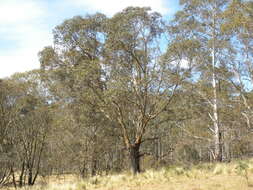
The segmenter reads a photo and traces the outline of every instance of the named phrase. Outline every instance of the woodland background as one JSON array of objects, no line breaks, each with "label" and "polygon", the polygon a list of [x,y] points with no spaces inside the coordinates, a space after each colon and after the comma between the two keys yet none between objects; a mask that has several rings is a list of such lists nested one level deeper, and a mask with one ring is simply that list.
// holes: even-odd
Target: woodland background
[{"label": "woodland background", "polygon": [[130,168],[135,174],[149,168],[156,168],[177,163],[195,164],[201,162],[227,162],[234,159],[251,157],[253,152],[252,136],[253,108],[253,84],[253,1],[239,0],[181,0],[182,10],[178,11],[172,20],[166,20],[158,13],[144,7],[129,7],[109,18],[100,13],[84,16],[77,16],[66,20],[54,29],[54,45],[45,48],[39,52],[40,69],[18,74],[0,80],[0,185],[12,182],[15,186],[34,185],[38,176],[45,176],[67,174],[77,174],[83,177],[119,172]]}]

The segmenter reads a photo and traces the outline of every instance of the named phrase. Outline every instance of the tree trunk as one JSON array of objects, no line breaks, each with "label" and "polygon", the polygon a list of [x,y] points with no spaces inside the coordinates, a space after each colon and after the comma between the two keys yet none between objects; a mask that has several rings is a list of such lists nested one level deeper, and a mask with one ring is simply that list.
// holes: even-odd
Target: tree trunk
[{"label": "tree trunk", "polygon": [[11,166],[11,169],[12,181],[15,189],[17,189],[16,181],[15,177],[15,173],[13,169],[13,166]]},{"label": "tree trunk", "polygon": [[86,165],[86,161],[83,161],[83,163],[80,170],[80,174],[83,179],[86,177],[87,177],[87,170]]},{"label": "tree trunk", "polygon": [[19,177],[19,187],[22,187],[23,186],[23,182],[24,178],[22,177],[24,177],[25,163],[23,162],[22,164],[21,173]]},{"label": "tree trunk", "polygon": [[131,145],[129,149],[129,155],[131,163],[131,168],[134,175],[138,173],[140,173],[140,151],[139,153],[140,144],[133,144],[135,145]]},{"label": "tree trunk", "polygon": [[216,21],[215,19],[216,13],[214,9],[213,20],[213,34],[212,50],[212,79],[213,97],[213,115],[212,119],[214,127],[214,157],[215,161],[222,161],[222,144],[221,142],[222,136],[219,122],[218,109],[218,105],[217,88],[216,81],[217,83],[216,70],[216,54],[215,56],[216,48],[215,43],[216,35],[215,31]]},{"label": "tree trunk", "polygon": [[213,73],[213,90],[214,94],[213,105],[213,116],[214,134],[214,150],[215,158],[213,158],[217,161],[222,161],[222,133],[220,127],[218,115],[217,100],[216,84],[216,80],[215,73]]},{"label": "tree trunk", "polygon": [[32,168],[29,168],[28,171],[28,184],[29,186],[33,185],[33,181],[32,178],[33,180],[33,175]]},{"label": "tree trunk", "polygon": [[96,159],[92,158],[91,165],[91,176],[95,176],[97,173],[97,164],[98,164]]}]

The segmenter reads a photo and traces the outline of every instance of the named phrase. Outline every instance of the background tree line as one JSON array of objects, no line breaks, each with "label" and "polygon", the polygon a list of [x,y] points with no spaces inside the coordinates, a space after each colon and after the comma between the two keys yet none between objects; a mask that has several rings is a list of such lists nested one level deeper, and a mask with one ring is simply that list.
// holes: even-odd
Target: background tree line
[{"label": "background tree line", "polygon": [[180,0],[182,10],[178,11],[172,20],[168,21],[156,12],[152,12],[149,8],[129,7],[109,18],[100,13],[84,16],[77,16],[65,21],[54,29],[54,44],[45,48],[39,53],[40,69],[24,73],[16,74],[9,78],[1,79],[0,85],[0,184],[12,183],[16,186],[33,185],[38,177],[56,174],[75,173],[83,177],[99,174],[107,174],[111,172],[118,172],[131,168],[134,174],[148,167],[156,168],[164,165],[178,163],[192,163],[214,161],[228,161],[232,159],[252,156],[252,119],[253,41],[253,3],[245,0]]}]

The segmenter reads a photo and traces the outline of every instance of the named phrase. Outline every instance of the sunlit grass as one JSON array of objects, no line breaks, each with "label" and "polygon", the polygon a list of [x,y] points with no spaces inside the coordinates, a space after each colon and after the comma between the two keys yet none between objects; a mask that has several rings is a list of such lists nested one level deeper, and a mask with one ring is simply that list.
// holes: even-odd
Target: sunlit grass
[{"label": "sunlit grass", "polygon": [[31,190],[91,190],[95,189],[102,190],[152,190],[156,189],[161,190],[248,190],[253,189],[253,158],[252,160],[236,161],[229,163],[207,163],[196,165],[191,167],[182,165],[180,166],[175,166],[165,167],[159,170],[150,170],[134,176],[129,172],[106,176],[97,176],[84,180],[74,176],[66,176],[62,179],[58,180],[52,177],[49,179],[47,184],[41,185],[37,185],[33,187],[26,187],[22,189]]}]

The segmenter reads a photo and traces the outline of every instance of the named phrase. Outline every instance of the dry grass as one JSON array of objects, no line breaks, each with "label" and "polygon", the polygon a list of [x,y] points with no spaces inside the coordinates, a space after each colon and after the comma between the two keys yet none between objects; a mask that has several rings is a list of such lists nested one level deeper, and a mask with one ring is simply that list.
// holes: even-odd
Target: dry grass
[{"label": "dry grass", "polygon": [[25,190],[92,190],[96,189],[99,190],[156,190],[154,189],[163,190],[249,190],[253,189],[253,160],[249,160],[242,162],[234,162],[227,164],[202,164],[189,168],[181,166],[164,168],[158,171],[150,170],[135,176],[133,176],[129,173],[124,173],[116,175],[104,176],[98,176],[85,180],[81,180],[80,178],[72,176],[65,176],[60,179],[53,177],[49,180],[47,185],[39,185],[29,188],[22,188]]}]

